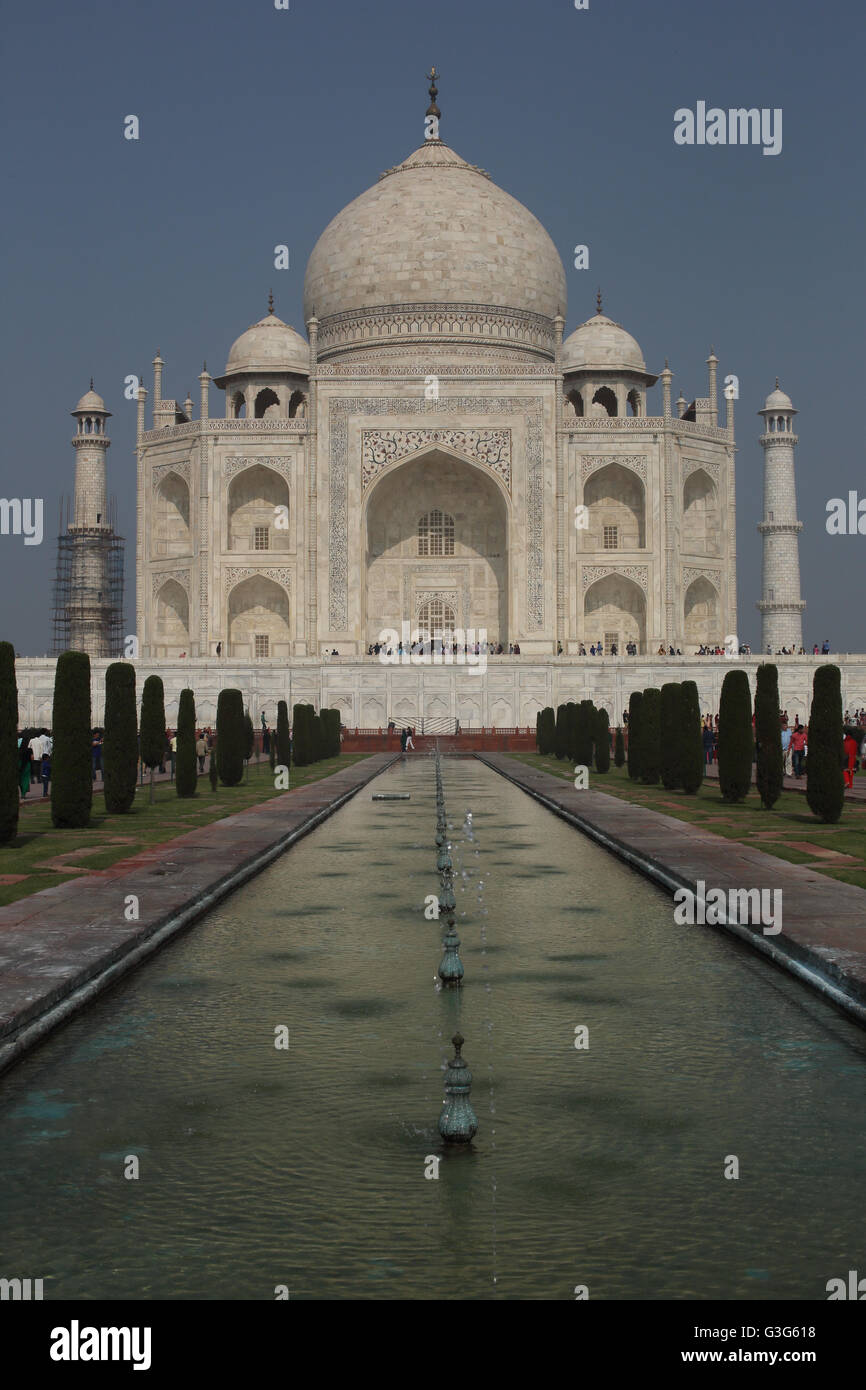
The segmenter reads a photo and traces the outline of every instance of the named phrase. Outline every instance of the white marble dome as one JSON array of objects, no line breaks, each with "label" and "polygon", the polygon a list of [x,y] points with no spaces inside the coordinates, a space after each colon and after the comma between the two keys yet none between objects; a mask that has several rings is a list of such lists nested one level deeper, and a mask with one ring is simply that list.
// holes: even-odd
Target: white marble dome
[{"label": "white marble dome", "polygon": [[599,369],[604,371],[621,370],[646,374],[646,364],[639,344],[626,330],[602,313],[597,313],[571,333],[564,341],[562,351],[563,372]]},{"label": "white marble dome", "polygon": [[780,387],[777,378],[776,387],[766,399],[763,410],[767,411],[782,410],[798,412],[794,411],[792,400]]},{"label": "white marble dome", "polygon": [[231,347],[224,375],[228,377],[241,374],[286,372],[305,375],[309,374],[309,346],[304,338],[271,311],[242,334]]},{"label": "white marble dome", "polygon": [[91,384],[91,388],[82,396],[74,409],[71,413],[74,414],[80,412],[94,411],[109,414],[106,410],[103,398],[93,389]]},{"label": "white marble dome", "polygon": [[553,317],[566,311],[566,285],[564,267],[552,239],[532,213],[478,168],[471,165],[439,140],[426,142],[400,165],[383,172],[377,183],[347,205],[324,229],[309,258],[304,285],[304,314],[306,320],[389,306],[420,304],[490,306]]}]

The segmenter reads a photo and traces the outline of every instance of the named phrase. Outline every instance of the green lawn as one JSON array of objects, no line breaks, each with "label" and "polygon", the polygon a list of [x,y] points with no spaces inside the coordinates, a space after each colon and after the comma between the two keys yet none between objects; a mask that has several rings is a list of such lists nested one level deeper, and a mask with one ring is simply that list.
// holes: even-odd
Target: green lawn
[{"label": "green lawn", "polygon": [[[132,809],[127,815],[107,815],[101,790],[94,795],[91,825],[85,830],[61,830],[53,828],[48,807],[21,808],[17,839],[0,850],[0,907],[86,872],[108,868],[151,847],[285,793],[274,789],[274,779],[267,760],[249,767],[249,782],[233,788],[221,787],[213,794],[207,775],[199,777],[197,795],[188,799],[178,799],[174,783],[166,781],[154,785],[154,804],[150,807],[148,782],[138,788]],[[295,790],[348,767],[369,754],[346,754],[305,767],[290,769],[290,790]],[[2,883],[3,875],[27,875],[15,883]]]},{"label": "green lawn", "polygon": [[[804,795],[785,791],[772,811],[764,811],[754,788],[744,802],[732,805],[722,802],[717,781],[708,779],[694,797],[667,791],[660,785],[646,786],[629,780],[626,769],[612,766],[606,775],[590,771],[590,787],[698,825],[710,831],[794,863],[803,864],[827,876],[866,889],[866,803],[848,801],[837,825],[824,825],[809,810]],[[511,754],[515,759],[571,782],[574,774],[570,761],[534,754]],[[853,857],[853,862],[834,863],[825,861],[819,850],[833,850]]]}]

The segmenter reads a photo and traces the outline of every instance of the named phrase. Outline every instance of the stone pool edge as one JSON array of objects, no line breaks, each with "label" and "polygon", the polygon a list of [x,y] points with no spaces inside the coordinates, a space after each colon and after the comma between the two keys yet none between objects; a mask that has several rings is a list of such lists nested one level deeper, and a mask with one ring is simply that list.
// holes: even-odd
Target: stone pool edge
[{"label": "stone pool edge", "polygon": [[[377,754],[284,797],[275,797],[181,836],[135,857],[134,866],[95,881],[78,878],[0,908],[0,1073],[97,996],[316,828],[399,758],[397,753]],[[67,946],[67,976],[58,982],[50,973],[65,967],[49,965],[44,988],[33,991],[17,1006],[2,996],[9,977],[9,948],[21,947],[16,963],[28,979],[39,980],[26,957],[33,956],[41,918],[82,910],[90,919],[84,932],[100,928],[99,917],[79,898],[82,885],[112,896],[116,918],[119,902],[133,892],[137,896],[166,896],[166,884],[154,888],[143,876],[165,871],[153,868],[161,851],[176,854],[206,852],[210,843],[212,872],[189,896],[173,895],[168,885],[169,902],[145,919],[121,925],[113,921],[114,939],[107,939],[103,950],[89,943],[79,965]],[[259,841],[250,851],[243,841],[235,862],[226,873],[226,862],[231,860],[231,831],[259,828]],[[279,808],[294,813],[288,827],[284,819],[276,837],[262,838],[262,821]],[[186,869],[200,876],[208,867],[190,863]],[[341,783],[323,801],[321,796],[337,778]]]},{"label": "stone pool edge", "polygon": [[[752,866],[761,877],[749,886],[801,888],[800,901],[794,907],[795,928],[770,938],[739,923],[725,922],[713,927],[733,935],[826,998],[862,1026],[866,1026],[866,892],[831,879],[812,879],[811,871],[715,835],[668,816],[599,791],[573,791],[567,782],[518,763],[502,754],[475,753],[476,758],[664,889],[695,891],[700,872],[694,877],[677,858],[675,844],[686,848],[680,860],[693,858],[696,847],[706,847],[718,861],[728,860],[727,871],[713,875],[712,886],[744,886],[734,870],[736,864]],[[797,911],[808,885],[821,887],[821,918],[833,914],[834,904],[849,925],[811,922],[807,913]],[[662,853],[641,847],[634,839],[644,828],[651,833],[661,831],[667,845]],[[629,821],[628,838],[615,832],[610,822]],[[577,796],[593,814],[581,813],[568,801]],[[635,815],[616,813],[623,806]]]}]

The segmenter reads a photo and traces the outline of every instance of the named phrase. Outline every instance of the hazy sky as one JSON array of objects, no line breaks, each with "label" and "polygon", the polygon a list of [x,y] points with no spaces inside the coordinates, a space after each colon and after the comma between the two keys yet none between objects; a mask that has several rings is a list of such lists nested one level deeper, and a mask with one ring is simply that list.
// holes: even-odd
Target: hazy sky
[{"label": "hazy sky", "polygon": [[[151,361],[158,347],[166,361],[164,394],[197,400],[202,359],[220,375],[232,340],[265,312],[271,285],[279,315],[303,332],[302,289],[306,260],[321,230],[338,210],[423,142],[429,64],[440,70],[441,137],[531,209],[548,229],[568,270],[568,332],[594,312],[596,286],[603,286],[605,311],[637,337],[652,372],[671,359],[675,397],[706,394],[706,358],[713,344],[723,375],[737,373],[739,636],[759,648],[761,457],[758,411],[778,376],[798,408],[798,494],[806,642],[829,638],[835,649],[866,652],[866,536],[829,536],[825,526],[828,499],[866,491],[863,445],[864,186],[862,64],[865,34],[862,0],[658,0],[592,0],[586,12],[569,0],[367,0],[291,0],[288,12],[268,0],[153,0],[137,5],[81,0],[75,4],[3,6],[3,187],[7,195],[2,371],[5,430],[0,496],[44,498],[45,538],[39,547],[0,535],[0,633],[26,655],[48,652],[59,499],[74,482],[71,410],[93,377],[110,410],[109,484],[127,543],[126,632],[134,625],[135,407],[122,396],[125,376],[142,372],[152,394]],[[759,147],[682,147],[674,143],[674,111],[698,103],[783,110],[782,152],[770,157]],[[590,245],[590,270],[572,269],[577,243]],[[124,116],[140,117],[141,139],[123,139]],[[291,268],[275,271],[273,247],[289,245]],[[223,393],[212,390],[211,412],[223,414]],[[661,413],[660,386],[650,395],[650,413]]]}]

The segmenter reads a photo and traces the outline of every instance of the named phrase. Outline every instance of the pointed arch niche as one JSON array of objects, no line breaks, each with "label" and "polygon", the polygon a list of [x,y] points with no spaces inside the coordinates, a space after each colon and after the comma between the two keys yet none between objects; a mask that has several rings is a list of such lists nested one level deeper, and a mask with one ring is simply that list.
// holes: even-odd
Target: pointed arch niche
[{"label": "pointed arch niche", "polygon": [[[457,628],[487,629],[487,640],[507,644],[509,627],[509,506],[504,488],[490,470],[461,459],[436,446],[381,473],[367,493],[363,522],[365,530],[364,630],[366,644],[375,643],[386,627],[400,632],[403,620],[414,626],[418,597],[447,589],[461,596],[454,615]],[[420,544],[418,532],[429,535],[430,516],[436,512],[444,517],[442,545]]]}]

